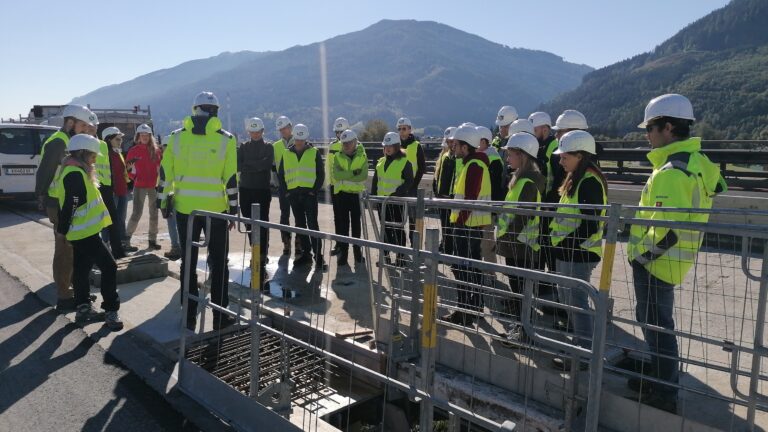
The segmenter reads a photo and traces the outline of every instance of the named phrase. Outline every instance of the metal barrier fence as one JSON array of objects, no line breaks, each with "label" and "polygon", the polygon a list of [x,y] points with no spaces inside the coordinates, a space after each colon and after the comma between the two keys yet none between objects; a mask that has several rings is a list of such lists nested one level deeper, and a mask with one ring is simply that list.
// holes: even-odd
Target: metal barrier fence
[{"label": "metal barrier fence", "polygon": [[[597,430],[598,425],[618,430],[676,430],[704,427],[723,430],[741,430],[768,425],[764,342],[766,294],[766,225],[754,222],[768,219],[767,212],[724,210],[699,211],[674,209],[674,213],[707,214],[730,211],[751,224],[710,224],[699,222],[655,222],[634,217],[639,207],[583,206],[570,218],[602,224],[605,232],[604,253],[589,282],[548,271],[548,265],[515,265],[448,254],[445,241],[465,242],[478,233],[440,232],[439,211],[451,210],[487,211],[497,215],[555,217],[558,206],[427,199],[422,195],[417,198],[364,197],[362,204],[367,210],[363,232],[374,235],[377,241],[354,239],[259,221],[203,212],[195,214],[208,220],[220,219],[365,247],[371,300],[369,320],[355,316],[351,334],[372,326],[383,366],[338,353],[325,328],[331,309],[300,308],[273,302],[261,288],[258,246],[249,254],[254,272],[238,294],[237,312],[226,310],[199,296],[200,328],[194,336],[183,335],[179,363],[180,387],[244,430],[270,421],[287,429],[287,416],[297,429],[316,429],[333,403],[347,408],[361,402],[348,391],[361,379],[379,386],[378,412],[392,410],[393,401],[402,395],[417,403],[419,430],[432,430],[432,420],[446,412],[451,431],[460,427],[510,431],[516,422],[519,430],[539,429],[543,412],[566,430]],[[663,227],[695,232],[704,242],[688,276],[675,290],[675,331],[643,323],[636,318],[637,298],[626,246],[629,225]],[[680,382],[667,382],[648,372],[649,352],[642,329],[673,335],[679,342]],[[646,381],[680,388],[677,417],[650,409],[640,394],[626,389],[624,378],[639,378],[641,389]],[[403,214],[414,218],[414,234],[409,246],[386,244],[387,229],[409,231],[407,217],[380,223],[389,206],[400,207]],[[207,310],[230,314],[246,325],[232,330],[210,331],[204,317]],[[306,271],[297,283],[322,286],[326,274]],[[562,304],[557,297],[585,293],[588,305]],[[573,323],[591,316],[589,335],[574,334]],[[496,403],[517,406],[516,416],[488,408]],[[444,383],[444,367],[460,371],[463,378]],[[440,312],[464,313],[464,322],[445,321]],[[311,289],[312,295],[322,302],[329,301],[328,288]],[[508,340],[510,333],[521,326],[528,339]],[[289,330],[290,321],[304,321],[304,333]],[[192,249],[207,246],[187,237],[187,259]],[[559,357],[566,371],[555,371],[548,362]],[[487,389],[505,388],[507,393],[482,394]],[[352,414],[347,414],[345,430],[351,430]],[[258,245],[259,230],[253,231],[252,245]],[[356,345],[354,338],[340,344]]]},{"label": "metal barrier fence", "polygon": [[[532,295],[536,287],[541,291],[542,277],[532,277],[526,282],[521,321],[536,346],[520,345],[539,353],[566,350],[576,355],[589,357],[589,392],[583,396],[573,389],[578,386],[576,361],[571,363],[572,379],[564,385],[569,403],[564,414],[566,427],[580,427],[574,423],[581,399],[586,398],[587,408],[584,421],[588,430],[594,430],[598,418],[600,391],[609,388],[618,395],[636,403],[628,414],[635,418],[634,424],[627,423],[627,416],[612,425],[604,414],[599,421],[620,430],[644,430],[640,420],[645,401],[642,395],[626,389],[623,378],[639,378],[641,389],[649,383],[666,384],[679,389],[681,396],[676,410],[680,419],[669,430],[683,428],[684,423],[706,425],[722,430],[742,430],[768,426],[768,419],[764,386],[768,378],[763,360],[766,354],[763,339],[765,324],[766,284],[768,273],[765,256],[768,237],[768,212],[718,209],[707,210],[651,209],[657,211],[690,215],[680,220],[701,220],[700,215],[723,213],[744,218],[744,224],[711,224],[704,222],[667,222],[639,219],[634,214],[642,208],[614,206],[588,208],[605,210],[605,216],[574,215],[576,219],[605,223],[605,244],[602,262],[595,269],[591,278],[598,290],[589,291],[591,307],[578,311],[547,299],[548,295]],[[677,324],[674,331],[647,324],[636,316],[637,304],[636,284],[627,259],[627,237],[631,225],[638,227],[671,228],[701,239],[702,245],[687,278],[674,289],[674,319]],[[532,206],[523,202],[513,209],[501,207],[504,203],[483,203],[449,200],[368,197],[369,207],[397,204],[411,208],[411,214],[433,214],[447,209],[484,211],[499,214],[555,216],[554,210],[562,205]],[[649,352],[642,329],[659,335],[670,334],[679,341],[680,349],[676,359],[682,365],[680,383],[663,382],[649,367]],[[570,311],[571,319],[580,312],[594,316],[591,351],[561,340],[567,333],[558,330],[557,315],[550,317],[542,311],[551,308]],[[439,278],[440,309],[455,309],[450,292],[450,278]],[[504,320],[504,311],[487,300],[481,311],[471,311],[491,322]],[[496,290],[485,282],[476,288],[492,301]],[[497,336],[479,328],[463,331],[493,339]],[[440,227],[439,217],[425,218],[425,227]],[[443,230],[443,240],[450,239],[452,232]],[[605,380],[602,376],[603,370],[610,374]],[[660,358],[670,358],[662,352]]]}]

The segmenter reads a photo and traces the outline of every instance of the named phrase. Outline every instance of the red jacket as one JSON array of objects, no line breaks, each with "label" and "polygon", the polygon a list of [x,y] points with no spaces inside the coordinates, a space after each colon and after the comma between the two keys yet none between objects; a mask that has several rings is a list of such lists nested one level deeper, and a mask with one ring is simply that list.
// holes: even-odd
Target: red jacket
[{"label": "red jacket", "polygon": [[128,192],[128,177],[124,160],[121,154],[119,153],[120,149],[110,149],[109,155],[112,174],[112,185],[114,194],[118,196],[126,196]]},{"label": "red jacket", "polygon": [[130,178],[134,180],[134,186],[140,188],[155,188],[157,185],[162,154],[159,148],[155,149],[155,157],[153,160],[148,146],[137,144],[132,147],[128,152],[126,159],[127,163],[135,162],[133,168],[129,173]]},{"label": "red jacket", "polygon": [[[476,159],[482,162],[488,167],[489,165],[489,160],[486,154],[482,152],[476,151],[463,159],[463,165],[468,170],[467,173],[464,194],[464,200],[477,200],[481,189],[483,169],[475,164],[468,166],[468,164],[471,160]],[[461,210],[456,224],[461,225],[465,224],[470,215],[471,211],[467,210]]]}]

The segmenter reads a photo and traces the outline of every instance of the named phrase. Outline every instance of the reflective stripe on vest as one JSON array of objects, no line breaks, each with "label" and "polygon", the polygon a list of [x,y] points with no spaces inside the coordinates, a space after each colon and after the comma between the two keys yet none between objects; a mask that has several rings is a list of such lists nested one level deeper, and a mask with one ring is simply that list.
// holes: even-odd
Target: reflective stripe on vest
[{"label": "reflective stripe on vest", "polygon": [[282,159],[285,182],[289,191],[299,187],[310,188],[314,188],[317,177],[317,168],[316,164],[317,150],[315,147],[307,147],[303,152],[300,161],[296,152],[288,150],[284,153]]},{"label": "reflective stripe on vest", "polygon": [[[477,198],[478,201],[491,201],[491,186],[489,170],[487,165],[478,159],[473,159],[463,166],[458,178],[454,185],[454,198],[460,200],[465,199],[465,190],[467,178],[467,174],[470,166],[476,165],[482,168],[481,190]],[[469,217],[465,223],[466,226],[471,227],[491,225],[492,221],[491,213],[487,212],[472,210]],[[462,210],[452,209],[450,216],[450,223],[457,223],[459,215]]]},{"label": "reflective stripe on vest", "polygon": [[100,139],[100,155],[97,155],[95,166],[98,182],[103,185],[111,186],[112,180],[109,153],[109,148],[106,142]]},{"label": "reflective stripe on vest", "polygon": [[[528,221],[516,238],[516,240],[531,248],[535,251],[539,251],[540,247],[538,239],[540,230],[539,224],[540,222],[539,216],[535,216]],[[508,192],[505,197],[505,202],[519,202],[519,198],[523,188],[526,183],[534,183],[532,179],[528,178],[521,178],[516,181],[514,186]],[[500,213],[497,225],[499,238],[504,235],[513,221],[516,215],[509,213]],[[541,202],[541,195],[537,188],[537,195],[536,202]],[[504,208],[516,208],[516,205],[504,205]]]},{"label": "reflective stripe on vest", "polygon": [[[72,172],[79,172],[83,179],[86,190],[86,203],[77,207],[76,211],[73,214],[71,225],[66,235],[67,240],[73,241],[83,239],[100,233],[102,229],[107,227],[112,224],[110,216],[97,187],[88,177],[86,173],[80,168],[75,166],[66,166],[61,173],[61,179]],[[58,193],[58,199],[60,208],[64,205],[65,193],[62,186]],[[63,184],[62,180],[59,184]]]},{"label": "reflective stripe on vest", "polygon": [[[586,220],[572,217],[581,213],[579,207],[560,207],[556,209],[559,216],[555,217],[550,224],[551,236],[551,242],[553,246],[557,246],[569,235],[575,231],[582,223],[586,223]],[[602,251],[603,221],[598,221],[598,231],[583,241],[579,244],[580,248],[596,254],[602,258]],[[600,182],[602,190],[602,195],[603,205],[607,202],[606,192],[599,178],[592,173],[588,171],[577,185],[575,193],[570,197],[566,194],[560,197],[559,204],[579,204],[579,190],[582,183],[589,178],[594,178]],[[605,216],[605,209],[601,209],[599,216]]]},{"label": "reflective stripe on vest", "polygon": [[[340,152],[334,156],[335,162],[344,171],[354,171],[359,169],[363,169],[367,171],[367,158],[365,153],[359,153],[356,151],[351,160],[348,155]],[[334,191],[335,195],[340,192],[359,193],[365,190],[365,181],[340,180],[336,180]]]},{"label": "reflective stripe on vest", "polygon": [[[64,141],[65,145],[65,149],[68,145],[70,137],[63,131],[59,130],[53,134],[44,142],[42,146],[40,156],[41,154],[40,160],[42,160],[48,143],[56,139],[60,139]],[[57,182],[59,178],[61,170],[61,166],[59,165],[49,186],[48,191],[48,195],[52,198],[57,198],[57,194],[59,190]]]},{"label": "reflective stripe on vest", "polygon": [[383,157],[378,160],[376,167],[377,183],[377,196],[391,196],[404,182],[402,177],[405,166],[409,162],[406,157],[402,157],[392,160],[390,164],[385,168],[386,161],[386,157]]}]

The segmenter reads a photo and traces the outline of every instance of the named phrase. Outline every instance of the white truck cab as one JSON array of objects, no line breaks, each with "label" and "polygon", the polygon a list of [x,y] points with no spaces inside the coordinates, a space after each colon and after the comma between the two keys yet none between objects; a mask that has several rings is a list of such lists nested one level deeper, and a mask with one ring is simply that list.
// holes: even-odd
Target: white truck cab
[{"label": "white truck cab", "polygon": [[0,199],[34,200],[35,182],[35,175],[39,164],[42,145],[48,137],[57,131],[56,127],[33,124],[19,123],[0,123]]}]

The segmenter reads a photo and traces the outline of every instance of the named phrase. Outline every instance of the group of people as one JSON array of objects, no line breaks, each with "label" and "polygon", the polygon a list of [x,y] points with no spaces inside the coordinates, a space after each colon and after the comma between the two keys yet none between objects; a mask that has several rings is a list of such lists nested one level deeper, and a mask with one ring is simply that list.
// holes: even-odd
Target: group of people
[{"label": "group of people", "polygon": [[[43,163],[55,167],[56,174],[37,178],[56,234],[54,268],[71,270],[54,272],[62,299],[71,276],[78,322],[100,318],[90,305],[87,274],[94,263],[101,268],[106,323],[113,328],[120,327],[114,256],[122,256],[130,244],[112,240],[131,238],[145,198],[167,218],[176,217],[172,234],[184,250],[191,211],[199,210],[251,217],[251,204],[259,203],[261,220],[269,221],[272,173],[279,179],[280,224],[289,225],[291,212],[297,227],[318,231],[318,198],[328,182],[336,234],[358,238],[361,234],[361,195],[368,179],[368,155],[345,117],[334,121],[335,141],[330,144],[325,161],[311,141],[308,127],[281,116],[275,121],[280,137],[274,144],[264,141],[264,121],[254,117],[245,122],[250,140],[238,146],[234,135],[222,129],[216,95],[203,91],[194,98],[192,113],[169,138],[164,154],[155,143],[150,130],[137,129],[136,144],[124,161],[119,150],[122,134],[115,127],[103,130],[103,142],[88,133],[98,122],[86,107],[67,106],[63,126],[43,147]],[[565,110],[553,125],[549,115],[540,111],[521,119],[514,107],[504,106],[498,111],[496,136],[487,128],[469,123],[445,129],[443,149],[436,163],[432,190],[436,198],[457,201],[441,210],[441,252],[476,260],[496,261],[500,255],[506,265],[551,272],[588,281],[602,257],[603,221],[609,186],[596,158],[601,149],[590,134],[585,116],[576,110]],[[652,148],[648,155],[654,170],[641,194],[641,207],[711,208],[713,197],[726,189],[718,168],[701,153],[700,139],[690,136],[694,117],[691,102],[682,95],[666,94],[649,101],[641,127],[645,129]],[[638,322],[673,330],[674,287],[680,284],[693,263],[702,239],[696,233],[678,229],[632,226],[628,252],[634,278]],[[413,133],[410,119],[398,118],[395,132],[387,132],[382,141],[383,153],[375,165],[369,194],[386,197],[415,197],[427,168],[423,148]],[[629,385],[661,409],[675,409],[677,389],[677,345],[674,335],[645,328],[643,333],[652,353],[653,375],[673,385],[640,383],[631,379]],[[457,309],[442,318],[455,325],[470,326],[482,315],[483,273],[469,262],[451,267],[458,284]],[[212,302],[225,308],[228,303],[228,232],[234,226],[223,219],[212,219],[207,233]],[[317,271],[328,270],[320,238],[281,232],[284,256],[295,252],[294,266],[314,265]],[[390,202],[380,209],[387,244],[406,246],[406,216],[410,242],[414,243],[415,215]],[[505,311],[513,318],[504,335],[509,346],[531,343],[519,323],[522,312],[520,299],[507,301]],[[574,343],[590,348],[594,321],[589,313],[569,313]],[[582,310],[590,309],[587,292],[539,285],[539,296],[547,289],[555,300]],[[509,207],[549,210],[553,218],[534,213],[463,209],[460,201],[497,201]],[[637,217],[653,220],[707,221],[705,213],[670,213],[642,209]],[[134,214],[125,230],[112,222],[125,217],[126,178],[134,178]],[[331,251],[339,266],[349,265],[349,245],[339,241]],[[261,228],[259,250],[263,276],[268,258],[269,231]],[[220,329],[235,323],[230,315],[214,310],[214,328]],[[186,320],[187,328],[196,328],[197,303],[190,299]],[[195,218],[190,236],[195,242],[207,228],[203,218]],[[182,290],[198,295],[197,275],[192,269],[187,287],[182,279]],[[509,278],[510,291],[521,295],[525,281],[515,276]],[[182,256],[182,271],[196,268],[197,248],[192,248],[190,263]],[[150,249],[156,249],[157,220],[150,216]],[[157,178],[130,170],[131,165],[157,172]],[[353,246],[354,263],[365,262],[361,248]],[[390,264],[407,266],[407,259],[398,253]],[[66,262],[65,247],[74,248],[74,264]],[[112,253],[97,236],[106,229]],[[557,366],[568,368],[568,360],[556,359]]]}]

